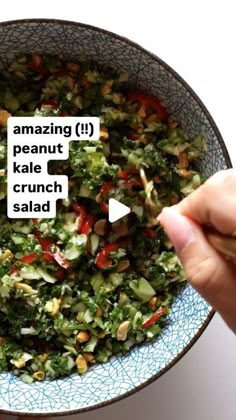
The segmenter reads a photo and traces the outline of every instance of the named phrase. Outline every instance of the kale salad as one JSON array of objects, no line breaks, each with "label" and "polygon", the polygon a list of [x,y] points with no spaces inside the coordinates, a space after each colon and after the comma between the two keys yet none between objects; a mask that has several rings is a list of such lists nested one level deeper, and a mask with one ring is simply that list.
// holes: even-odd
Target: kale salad
[{"label": "kale salad", "polygon": [[[207,148],[201,135],[191,139],[168,114],[165,108],[154,98],[129,88],[127,74],[102,69],[94,63],[83,60],[77,63],[67,62],[61,57],[34,55],[18,56],[6,69],[0,71],[0,299],[0,372],[11,371],[27,383],[66,376],[74,372],[84,375],[91,365],[105,362],[113,355],[122,354],[131,350],[133,346],[152,340],[159,335],[166,322],[174,298],[186,280],[185,274],[171,243],[160,226],[153,222],[163,207],[175,204],[201,185],[203,178],[194,165]],[[58,201],[56,219],[7,219],[7,118],[11,116],[95,116],[100,118],[100,141],[70,142],[69,160],[49,162],[49,174],[67,174],[69,182],[69,195],[67,199]],[[108,201],[112,197],[133,209],[130,214],[114,223],[108,222]],[[147,181],[145,186],[142,177],[143,172]]]}]

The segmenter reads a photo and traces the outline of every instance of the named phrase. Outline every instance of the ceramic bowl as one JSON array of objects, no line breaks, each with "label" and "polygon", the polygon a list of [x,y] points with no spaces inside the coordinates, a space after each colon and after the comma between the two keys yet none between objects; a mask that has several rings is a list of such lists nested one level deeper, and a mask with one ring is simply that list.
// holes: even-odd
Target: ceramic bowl
[{"label": "ceramic bowl", "polygon": [[[131,85],[160,99],[166,106],[169,112],[191,136],[198,134],[203,135],[208,145],[208,151],[199,164],[203,173],[208,176],[217,171],[231,166],[229,156],[221,136],[211,116],[199,98],[181,77],[171,68],[160,59],[133,42],[107,31],[83,24],[56,20],[37,20],[8,21],[0,24],[0,65],[6,65],[18,53],[30,53],[63,54],[67,60],[77,60],[82,54],[104,66],[110,66],[117,70],[128,70]],[[28,385],[9,373],[0,374],[0,407],[3,412],[48,415],[77,413],[106,405],[128,396],[157,379],[175,364],[191,347],[206,327],[213,315],[212,309],[188,284],[175,301],[166,326],[156,341],[135,348],[127,355],[113,358],[107,363],[98,365],[84,376],[72,375],[65,379]]]}]

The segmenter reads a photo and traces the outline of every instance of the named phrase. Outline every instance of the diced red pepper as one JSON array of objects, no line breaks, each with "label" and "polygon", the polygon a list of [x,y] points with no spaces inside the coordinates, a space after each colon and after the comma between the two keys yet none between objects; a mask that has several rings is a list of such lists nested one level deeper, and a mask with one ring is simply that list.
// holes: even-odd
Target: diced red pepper
[{"label": "diced red pepper", "polygon": [[138,174],[139,172],[139,170],[134,166],[133,166],[130,165],[126,166],[126,172],[129,174]]},{"label": "diced red pepper", "polygon": [[119,179],[123,179],[128,180],[129,178],[128,174],[124,171],[118,171],[117,176]]},{"label": "diced red pepper", "polygon": [[18,270],[15,264],[14,264],[12,268],[11,269],[10,275],[13,276],[13,275],[17,275],[18,274]]},{"label": "diced red pepper", "polygon": [[59,103],[57,101],[51,100],[46,100],[48,101],[43,101],[39,104],[42,106],[51,106],[53,110],[54,109],[58,109],[59,107]]},{"label": "diced red pepper", "polygon": [[[36,261],[37,257],[37,253],[33,253],[28,255],[27,255],[21,258],[19,261],[25,264],[30,264]],[[18,274],[18,270],[16,265],[14,264],[11,270],[10,275],[16,275]]]},{"label": "diced red pepper", "polygon": [[139,137],[140,136],[136,133],[131,133],[129,136],[130,139],[133,140],[137,140]]},{"label": "diced red pepper", "polygon": [[44,252],[43,255],[43,259],[49,261],[54,261],[54,258],[52,253],[50,252]]},{"label": "diced red pepper", "polygon": [[27,255],[21,258],[19,261],[26,264],[30,264],[36,261],[37,259],[37,253],[33,253],[28,255]]},{"label": "diced red pepper", "polygon": [[[40,233],[38,229],[35,229],[35,235],[43,250],[44,251],[43,258],[50,261],[51,260],[55,260],[62,268],[67,269],[70,267],[70,263],[64,256],[60,250],[61,249],[52,242],[52,241],[47,238],[43,238]],[[52,252],[52,246],[56,247],[56,251]]]},{"label": "diced red pepper", "polygon": [[97,255],[96,264],[99,267],[97,268],[104,269],[109,267],[112,265],[112,261],[109,257],[109,254],[114,251],[118,249],[120,246],[119,242],[116,242],[108,244],[100,251],[101,252]]},{"label": "diced red pepper", "polygon": [[146,236],[149,238],[151,238],[151,239],[156,237],[157,236],[156,232],[149,228],[145,228],[144,227],[143,232],[145,235]]},{"label": "diced red pepper", "polygon": [[129,188],[138,187],[142,187],[143,189],[143,184],[141,180],[127,180],[129,181],[124,181],[123,185],[125,186],[123,187]]},{"label": "diced red pepper", "polygon": [[77,228],[77,233],[81,233],[82,227],[84,223],[86,216],[86,211],[85,207],[80,205],[77,203],[73,203],[72,206],[77,215],[79,215],[79,218]]},{"label": "diced red pepper", "polygon": [[68,70],[64,68],[63,70],[63,68],[53,73],[53,76],[59,77],[63,77],[68,75]]},{"label": "diced red pepper", "polygon": [[107,203],[103,202],[101,202],[100,205],[101,210],[105,213],[108,213],[109,211],[109,207]]},{"label": "diced red pepper", "polygon": [[[102,196],[103,199],[106,200],[108,196],[109,192],[114,186],[115,185],[111,182],[107,182],[103,184],[99,191],[99,196]],[[105,201],[103,201],[100,203],[100,207],[101,209],[104,213],[108,213],[109,210],[108,205]]]},{"label": "diced red pepper", "polygon": [[34,233],[43,250],[43,251],[47,251],[51,252],[51,248],[54,244],[53,243],[50,239],[42,237],[40,231],[37,229],[35,229]]},{"label": "diced red pepper", "polygon": [[141,325],[142,328],[145,329],[149,327],[167,311],[167,307],[162,307],[162,308],[158,310],[155,314]]},{"label": "diced red pepper", "polygon": [[63,281],[65,279],[66,275],[66,270],[60,267],[60,269],[59,267],[55,274],[57,278],[61,281]]},{"label": "diced red pepper", "polygon": [[61,252],[59,248],[60,247],[57,247],[57,251],[53,253],[52,254],[54,259],[62,268],[67,269],[70,267],[70,263],[64,256]]},{"label": "diced red pepper", "polygon": [[33,55],[31,60],[28,64],[28,66],[31,70],[40,74],[43,76],[46,76],[50,74],[50,72],[47,68],[42,65],[42,57],[36,54],[34,55]]},{"label": "diced red pepper", "polygon": [[145,94],[137,92],[132,92],[127,94],[127,99],[133,101],[140,103],[140,105],[148,106],[154,109],[159,117],[160,121],[166,122],[168,118],[168,115],[166,109],[155,99]]},{"label": "diced red pepper", "polygon": [[111,182],[107,182],[103,184],[99,191],[99,195],[100,194],[105,198],[107,198],[108,195],[110,190],[114,187],[114,184]]},{"label": "diced red pepper", "polygon": [[42,61],[42,57],[40,55],[36,54],[35,54],[33,55],[32,55],[31,59],[30,64],[36,68],[37,68],[41,65]]},{"label": "diced red pepper", "polygon": [[96,219],[96,216],[94,215],[92,215],[88,217],[85,221],[82,227],[81,233],[87,235],[90,233],[92,226],[94,223]]}]

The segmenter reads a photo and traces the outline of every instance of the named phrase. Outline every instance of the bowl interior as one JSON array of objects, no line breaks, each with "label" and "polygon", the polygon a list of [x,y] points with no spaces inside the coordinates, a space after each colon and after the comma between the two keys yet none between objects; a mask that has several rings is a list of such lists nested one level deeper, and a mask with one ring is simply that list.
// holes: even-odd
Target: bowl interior
[{"label": "bowl interior", "polygon": [[[208,176],[217,171],[231,166],[227,151],[215,124],[207,111],[195,94],[177,74],[159,59],[128,40],[99,29],[71,22],[42,20],[26,20],[0,24],[0,66],[6,66],[18,52],[29,53],[62,54],[69,60],[76,60],[83,55],[107,67],[112,67],[117,70],[126,70],[129,74],[130,84],[159,98],[166,106],[170,114],[179,122],[190,136],[200,134],[204,136],[208,145],[208,151],[199,164],[203,173]],[[155,342],[134,348],[127,356],[112,358],[108,363],[96,366],[83,377],[75,374],[66,379],[28,385],[10,374],[0,374],[0,406],[3,411],[47,414],[54,413],[63,413],[71,411],[81,411],[109,403],[133,392],[159,376],[170,368],[188,349],[204,329],[212,316],[211,307],[188,285],[176,299],[166,327]]]}]

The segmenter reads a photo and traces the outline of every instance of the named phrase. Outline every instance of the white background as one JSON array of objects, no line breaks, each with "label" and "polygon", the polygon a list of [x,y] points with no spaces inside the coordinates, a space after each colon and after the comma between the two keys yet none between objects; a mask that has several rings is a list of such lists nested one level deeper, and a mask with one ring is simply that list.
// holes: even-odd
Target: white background
[{"label": "white background", "polygon": [[[169,64],[190,84],[206,105],[216,122],[225,140],[233,162],[236,166],[236,155],[235,151],[236,133],[235,101],[236,93],[236,56],[235,49],[236,31],[234,1],[226,0],[222,1],[200,0],[196,1],[168,0],[144,1],[136,0],[93,0],[71,0],[13,1],[1,2],[1,21],[31,17],[48,17],[80,21],[105,28],[131,39],[159,56]],[[155,383],[131,397],[109,407],[78,416],[82,420],[145,420],[236,420],[236,338],[216,315],[207,330],[185,357],[173,368]]]}]

